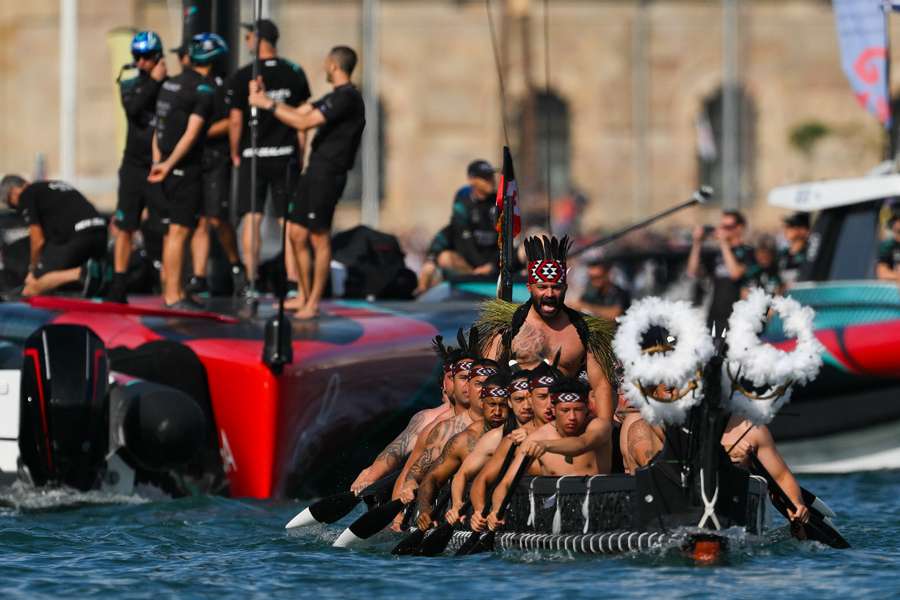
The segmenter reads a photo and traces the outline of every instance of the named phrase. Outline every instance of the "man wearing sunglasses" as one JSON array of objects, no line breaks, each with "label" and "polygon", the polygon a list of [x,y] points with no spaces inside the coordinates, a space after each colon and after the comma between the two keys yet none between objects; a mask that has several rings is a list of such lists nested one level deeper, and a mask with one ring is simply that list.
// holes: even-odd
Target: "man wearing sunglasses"
[{"label": "man wearing sunglasses", "polygon": [[133,233],[140,227],[143,210],[158,211],[163,203],[160,186],[147,181],[152,161],[151,143],[155,124],[157,95],[167,75],[161,39],[154,31],[141,31],[135,35],[131,43],[131,49],[134,60],[131,66],[138,70],[138,76],[120,82],[121,100],[127,119],[127,138],[119,173],[118,201],[113,220],[118,230],[114,248],[114,272],[112,284],[106,294],[106,300],[122,303],[126,302],[126,275],[131,254]]},{"label": "man wearing sunglasses", "polygon": [[[740,299],[741,284],[749,267],[755,263],[753,248],[744,243],[746,220],[741,212],[734,210],[727,210],[722,213],[718,227],[712,230],[703,226],[698,226],[694,229],[692,246],[687,265],[687,274],[692,278],[697,278],[704,274],[712,278],[712,300],[710,305],[707,324],[711,327],[714,323],[717,332],[721,332],[726,325],[731,313],[733,304]],[[716,252],[701,258],[701,251],[704,240],[711,232],[718,248]]]}]

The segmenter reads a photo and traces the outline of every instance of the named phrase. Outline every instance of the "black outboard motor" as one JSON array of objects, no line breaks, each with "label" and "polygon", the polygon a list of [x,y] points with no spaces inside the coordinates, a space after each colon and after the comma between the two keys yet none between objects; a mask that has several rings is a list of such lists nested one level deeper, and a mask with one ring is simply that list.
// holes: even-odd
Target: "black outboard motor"
[{"label": "black outboard motor", "polygon": [[106,349],[99,337],[86,327],[75,325],[46,325],[35,332],[26,340],[21,378],[19,441],[20,457],[33,483],[39,486],[53,483],[65,485],[85,491],[96,486],[102,471],[109,444],[107,399],[108,365]]},{"label": "black outboard motor", "polygon": [[111,403],[113,407],[114,433],[116,445],[123,448],[125,458],[137,468],[152,472],[165,472],[179,468],[190,462],[207,444],[207,424],[204,412],[193,398],[181,391],[168,386],[144,381],[136,381],[124,386],[115,387],[111,393]]}]

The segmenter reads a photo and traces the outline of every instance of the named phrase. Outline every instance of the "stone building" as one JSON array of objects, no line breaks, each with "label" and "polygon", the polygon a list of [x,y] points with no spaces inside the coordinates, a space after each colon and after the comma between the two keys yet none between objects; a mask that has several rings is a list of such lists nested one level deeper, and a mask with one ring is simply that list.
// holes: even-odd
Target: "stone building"
[{"label": "stone building", "polygon": [[[494,15],[504,67],[509,133],[523,181],[539,187],[546,178],[546,151],[549,147],[553,193],[576,189],[588,198],[581,226],[587,230],[617,226],[686,198],[702,180],[720,174],[723,67],[723,7],[718,0],[549,0],[549,85],[545,89],[544,3],[537,0],[493,0]],[[382,197],[381,228],[426,237],[447,220],[453,191],[463,183],[466,162],[478,156],[498,161],[504,137],[498,80],[483,0],[381,0],[379,9]],[[774,226],[780,213],[765,206],[766,193],[774,186],[806,179],[860,175],[880,160],[884,136],[875,120],[856,104],[840,67],[831,3],[821,0],[738,0],[738,35],[732,38],[741,98],[740,192],[725,200],[746,209],[756,225]],[[0,77],[4,110],[0,120],[0,171],[31,173],[38,152],[47,156],[47,174],[59,173],[59,0],[2,1],[0,11]],[[76,182],[100,205],[112,207],[121,141],[115,118],[120,112],[107,33],[119,27],[154,28],[171,47],[180,39],[179,0],[78,0]],[[283,32],[279,52],[304,66],[316,97],[328,91],[320,66],[327,49],[339,43],[360,48],[361,7],[358,0],[270,0],[266,4]],[[338,225],[349,226],[359,220],[359,203],[348,197],[342,204]],[[695,212],[676,216],[683,224],[701,218]],[[539,212],[541,192],[525,200]],[[554,115],[548,136],[544,118]],[[352,184],[349,195],[359,196],[359,186]]]}]

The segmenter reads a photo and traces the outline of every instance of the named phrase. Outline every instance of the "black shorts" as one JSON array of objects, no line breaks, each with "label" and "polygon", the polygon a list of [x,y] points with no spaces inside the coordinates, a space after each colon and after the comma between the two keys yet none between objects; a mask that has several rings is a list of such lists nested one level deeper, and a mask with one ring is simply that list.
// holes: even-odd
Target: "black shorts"
[{"label": "black shorts", "polygon": [[142,214],[145,207],[157,219],[164,217],[164,200],[162,193],[161,185],[148,182],[149,167],[144,167],[123,163],[119,170],[119,182],[117,206],[113,221],[119,229],[131,232],[135,231],[139,228]]},{"label": "black shorts", "polygon": [[288,219],[314,231],[328,231],[331,227],[336,206],[342,194],[347,182],[347,173],[336,174],[319,170],[311,166],[302,177],[295,199],[291,204]]},{"label": "black shorts", "polygon": [[[269,191],[273,202],[272,211],[276,217],[281,218],[285,213],[285,204],[293,195],[299,176],[299,171],[295,160],[284,158],[258,158],[257,163],[256,197],[255,212],[264,213],[266,199]],[[251,211],[251,170],[252,158],[243,156],[240,163],[239,176],[238,217],[242,217]]]},{"label": "black shorts", "polygon": [[63,270],[81,266],[91,258],[100,259],[105,256],[107,248],[107,232],[106,227],[94,227],[75,233],[65,242],[60,243],[48,240],[41,250],[39,260],[34,275],[38,277],[50,272]]},{"label": "black shorts", "polygon": [[196,227],[197,219],[202,201],[202,171],[199,164],[193,164],[174,168],[163,181],[162,186],[166,204],[166,211],[169,223],[192,228]]},{"label": "black shorts", "polygon": [[201,210],[202,216],[223,219],[228,219],[230,215],[229,209],[231,168],[230,158],[226,155],[211,154],[204,154],[202,170],[202,181],[203,199]]}]

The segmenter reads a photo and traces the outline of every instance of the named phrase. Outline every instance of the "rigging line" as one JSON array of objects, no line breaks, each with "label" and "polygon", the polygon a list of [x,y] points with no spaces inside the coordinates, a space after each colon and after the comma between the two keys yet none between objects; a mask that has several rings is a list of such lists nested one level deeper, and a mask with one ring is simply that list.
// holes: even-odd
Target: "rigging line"
[{"label": "rigging line", "polygon": [[550,40],[549,17],[549,0],[543,0],[543,19],[545,87],[544,100],[545,142],[545,184],[547,208],[546,219],[547,230],[552,236],[552,210],[551,187],[551,158],[552,147],[551,136],[552,128],[551,123],[550,86],[550,53],[549,46]]},{"label": "rigging line", "polygon": [[501,114],[505,144],[508,148],[510,146],[507,114],[506,91],[501,61],[497,41],[496,31],[491,6],[491,0],[485,0],[485,7],[487,14],[494,60],[499,82],[499,91],[501,107]]}]

